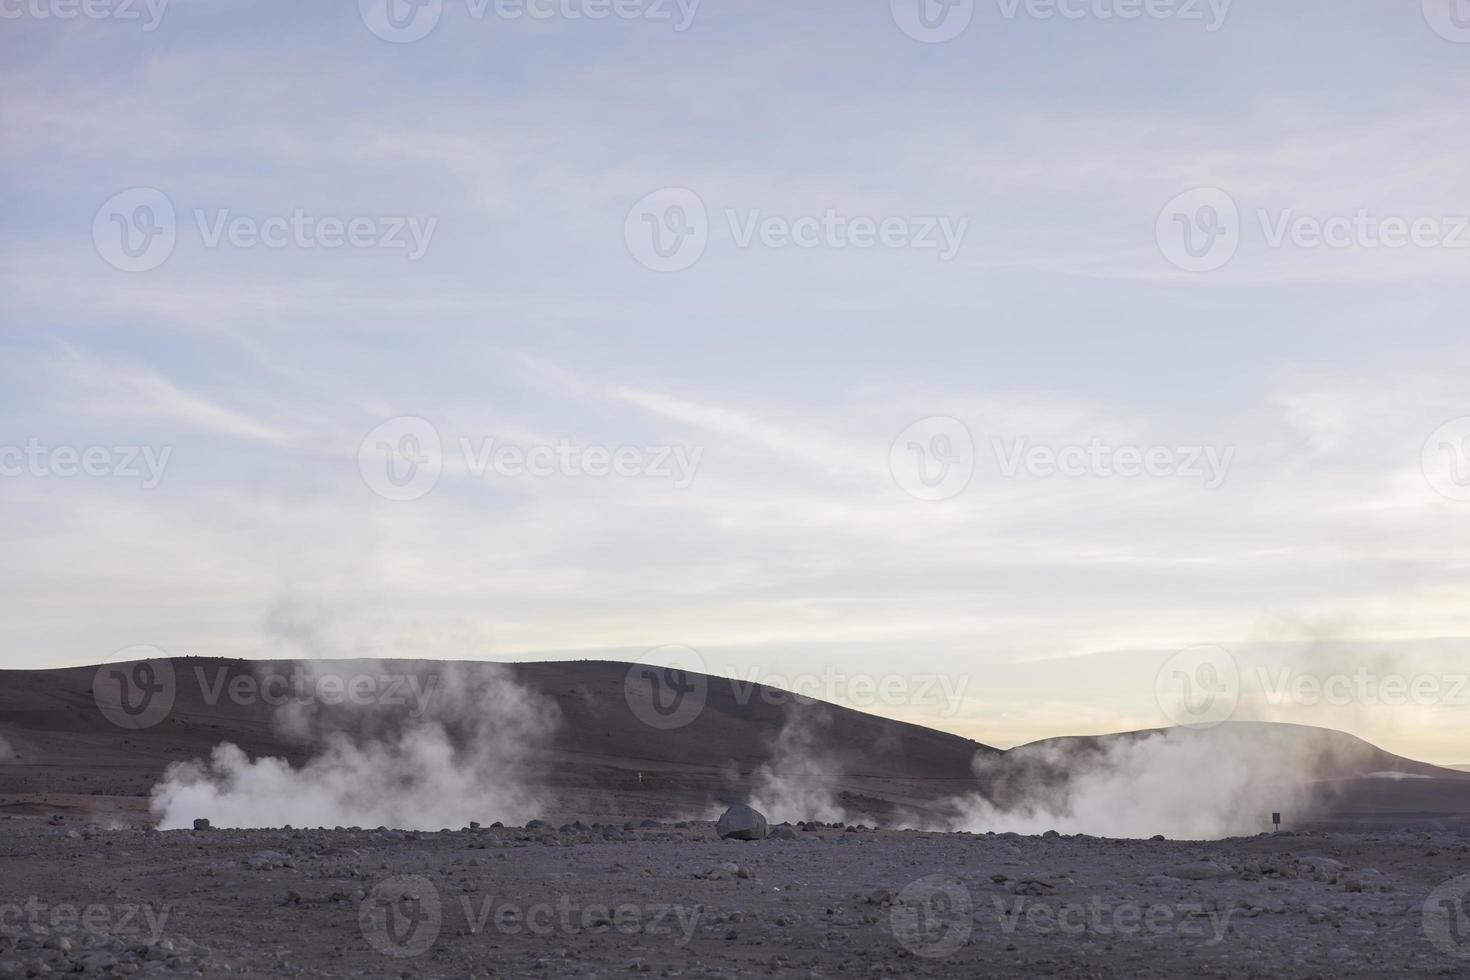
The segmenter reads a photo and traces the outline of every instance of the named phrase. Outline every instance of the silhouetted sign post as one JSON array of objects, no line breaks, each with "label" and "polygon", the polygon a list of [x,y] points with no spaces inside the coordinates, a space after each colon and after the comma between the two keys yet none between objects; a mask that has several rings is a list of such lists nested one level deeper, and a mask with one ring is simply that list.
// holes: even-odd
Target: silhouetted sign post
[{"label": "silhouetted sign post", "polygon": [[1281,812],[1273,812],[1272,817],[1275,832],[1279,833],[1281,821]]}]

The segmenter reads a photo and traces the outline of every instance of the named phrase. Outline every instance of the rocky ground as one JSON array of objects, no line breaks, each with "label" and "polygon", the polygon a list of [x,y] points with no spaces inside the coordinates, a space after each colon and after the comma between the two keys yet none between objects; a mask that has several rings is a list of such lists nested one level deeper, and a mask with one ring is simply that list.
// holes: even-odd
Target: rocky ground
[{"label": "rocky ground", "polygon": [[1470,924],[1461,905],[1470,881],[1470,839],[1448,833],[1288,834],[1205,843],[925,833],[829,827],[773,828],[773,840],[720,841],[710,823],[633,821],[417,833],[378,829],[199,831],[106,830],[68,819],[0,818],[0,978],[65,974],[160,976],[744,976],[1113,976],[1352,977],[1464,975],[1470,964]]}]

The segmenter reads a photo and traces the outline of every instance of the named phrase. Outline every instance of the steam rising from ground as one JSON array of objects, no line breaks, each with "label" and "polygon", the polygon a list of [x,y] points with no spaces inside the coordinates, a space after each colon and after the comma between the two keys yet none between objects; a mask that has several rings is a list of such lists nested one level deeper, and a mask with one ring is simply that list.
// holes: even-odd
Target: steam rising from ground
[{"label": "steam rising from ground", "polygon": [[[977,754],[973,764],[980,790],[901,817],[900,824],[928,830],[1038,834],[1049,830],[1118,838],[1144,838],[1159,834],[1175,839],[1206,840],[1253,834],[1271,828],[1270,814],[1283,811],[1289,824],[1326,797],[1332,776],[1350,773],[1366,775],[1377,761],[1373,746],[1339,733],[1297,726],[1242,723],[1204,729],[1177,728],[1148,734],[1056,740],[997,754]],[[835,775],[845,769],[830,740],[830,719],[817,708],[791,712],[774,746],[772,758],[752,775],[751,802],[774,822],[812,820],[852,823],[869,819],[840,805]]]},{"label": "steam rising from ground", "polygon": [[1064,740],[1016,749],[999,757],[976,757],[975,770],[984,790],[954,802],[960,812],[954,829],[1035,834],[1048,830],[1113,837],[1146,837],[1158,834],[1177,839],[1212,839],[1253,834],[1269,828],[1271,812],[1301,815],[1326,784],[1314,783],[1318,776],[1344,772],[1372,759],[1372,746],[1328,732],[1291,726],[1272,727],[1246,724],[1202,730],[1179,728],[1137,737],[1115,736],[1100,743],[1085,739]]},{"label": "steam rising from ground", "polygon": [[772,757],[752,774],[751,804],[775,823],[814,820],[829,822],[847,820],[847,815],[837,802],[833,774],[843,769],[829,745],[830,716],[820,703],[800,708],[788,707],[786,721],[772,748]]},{"label": "steam rising from ground", "polygon": [[13,761],[16,757],[16,753],[10,743],[4,737],[0,737],[0,763]]},{"label": "steam rising from ground", "polygon": [[[415,713],[377,708],[293,703],[279,710],[276,724],[295,738],[311,737],[322,748],[299,768],[280,758],[252,758],[230,742],[217,745],[208,761],[175,762],[152,792],[152,808],[162,830],[188,827],[201,816],[222,827],[359,826],[425,830],[465,826],[469,821],[521,823],[542,807],[534,783],[522,766],[550,740],[561,720],[555,704],[520,686],[495,666],[434,664],[439,683]],[[325,663],[304,665],[322,671],[334,669]]]}]

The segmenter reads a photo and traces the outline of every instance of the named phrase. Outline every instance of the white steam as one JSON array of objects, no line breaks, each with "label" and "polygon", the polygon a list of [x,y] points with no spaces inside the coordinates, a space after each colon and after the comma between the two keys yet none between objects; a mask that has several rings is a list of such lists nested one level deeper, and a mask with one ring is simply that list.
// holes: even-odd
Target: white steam
[{"label": "white steam", "polygon": [[[1245,723],[1200,730],[1181,728],[1146,734],[1055,740],[996,754],[976,754],[973,764],[979,790],[902,814],[901,825],[927,830],[1038,834],[1050,830],[1117,838],[1142,838],[1160,834],[1173,839],[1207,840],[1249,835],[1272,828],[1271,813],[1283,812],[1287,827],[1329,799],[1336,778],[1369,776],[1386,758],[1369,744],[1336,732],[1295,726]],[[841,805],[837,774],[847,770],[831,743],[830,720],[820,711],[791,712],[773,746],[771,759],[752,774],[750,801],[774,822],[806,820],[862,822],[872,817]]]},{"label": "white steam", "polygon": [[516,684],[504,671],[491,665],[434,665],[440,676],[433,695],[416,715],[399,711],[292,704],[281,709],[276,721],[294,737],[311,736],[323,747],[299,768],[280,758],[252,758],[230,742],[216,746],[209,760],[174,763],[152,792],[152,809],[161,829],[189,828],[195,818],[206,818],[219,827],[356,826],[427,830],[464,826],[468,821],[521,823],[540,809],[541,800],[525,765],[549,742],[561,720],[555,704]]},{"label": "white steam", "polygon": [[951,802],[960,812],[951,829],[1037,834],[1048,830],[1120,838],[1140,838],[1159,834],[1176,839],[1206,840],[1248,835],[1271,829],[1271,813],[1283,811],[1289,821],[1304,814],[1328,784],[1320,778],[1348,771],[1373,756],[1369,745],[1310,729],[1249,725],[1197,730],[1179,728],[1137,737],[1115,736],[1089,747],[1085,741],[1048,743],[1015,749],[1001,756],[976,759],[975,769],[985,791]]},{"label": "white steam", "polygon": [[4,737],[0,737],[0,763],[4,763],[13,761],[17,758],[17,754],[12,746]]},{"label": "white steam", "polygon": [[847,815],[837,801],[835,774],[843,770],[839,758],[827,747],[831,718],[819,703],[800,708],[788,707],[786,720],[772,747],[772,756],[751,775],[751,805],[764,813],[772,823],[813,820],[826,822],[847,821]]}]

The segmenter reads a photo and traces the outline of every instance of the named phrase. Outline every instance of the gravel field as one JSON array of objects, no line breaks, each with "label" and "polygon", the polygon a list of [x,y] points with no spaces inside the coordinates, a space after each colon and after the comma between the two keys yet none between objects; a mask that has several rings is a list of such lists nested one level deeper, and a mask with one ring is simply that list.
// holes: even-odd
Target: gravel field
[{"label": "gravel field", "polygon": [[721,841],[710,823],[587,823],[420,833],[376,829],[151,831],[12,817],[1,821],[0,978],[62,974],[169,976],[742,976],[1124,976],[1356,977],[1465,975],[1470,948],[1460,901],[1470,889],[1470,841],[1452,833],[1286,834],[1205,843],[1042,836],[943,834],[831,827],[772,828],[772,840]]}]

